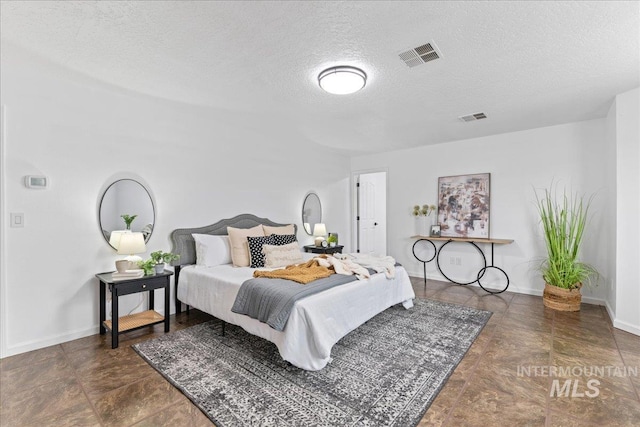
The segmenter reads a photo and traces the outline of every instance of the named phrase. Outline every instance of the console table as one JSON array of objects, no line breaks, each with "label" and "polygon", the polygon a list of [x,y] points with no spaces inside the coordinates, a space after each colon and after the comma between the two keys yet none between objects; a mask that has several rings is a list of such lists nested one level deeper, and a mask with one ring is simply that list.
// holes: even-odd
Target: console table
[{"label": "console table", "polygon": [[[436,237],[416,235],[410,237],[416,240],[412,248],[413,255],[419,261],[423,263],[423,272],[425,287],[426,285],[426,264],[435,259],[438,270],[446,279],[455,284],[460,285],[467,285],[477,283],[485,291],[492,294],[498,294],[503,292],[509,287],[509,278],[506,272],[502,269],[494,265],[494,244],[509,244],[514,241],[511,239],[470,238],[444,237]],[[475,279],[464,283],[458,282],[450,278],[442,271],[440,258],[442,251],[448,244],[457,242],[468,243],[477,249],[482,258],[484,266],[479,270]],[[501,272],[506,277],[506,284],[503,289],[495,290],[486,288],[481,284],[481,279],[488,269],[494,269]],[[423,259],[416,253],[416,249],[428,244],[432,245],[434,253],[432,257],[428,259]],[[491,244],[491,264],[487,266],[487,260],[484,252],[478,245],[478,243]],[[440,247],[436,247],[435,241],[445,242]]]}]

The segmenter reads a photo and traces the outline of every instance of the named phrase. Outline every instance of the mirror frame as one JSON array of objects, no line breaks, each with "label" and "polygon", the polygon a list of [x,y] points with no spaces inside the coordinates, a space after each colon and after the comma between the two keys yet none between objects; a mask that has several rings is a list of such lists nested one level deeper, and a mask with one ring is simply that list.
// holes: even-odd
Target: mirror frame
[{"label": "mirror frame", "polygon": [[322,221],[322,205],[319,197],[316,192],[310,191],[305,197],[303,203],[301,215],[302,217],[302,227],[307,234],[309,235],[313,235],[313,229],[309,230],[305,227],[305,214],[304,216],[305,208],[307,202],[311,196],[315,196],[317,200],[320,212],[319,215],[319,221],[318,219],[317,223],[321,223]]},{"label": "mirror frame", "polygon": [[115,249],[104,234],[103,222],[101,212],[104,199],[108,191],[116,184],[123,181],[132,181],[140,185],[149,198],[151,205],[153,216],[153,228],[145,240],[145,244],[149,241],[155,229],[157,216],[156,211],[156,204],[151,192],[146,184],[144,184],[141,179],[129,177],[123,177],[115,178],[109,181],[110,182],[102,191],[99,200],[97,211],[99,229],[100,233],[111,248]]}]

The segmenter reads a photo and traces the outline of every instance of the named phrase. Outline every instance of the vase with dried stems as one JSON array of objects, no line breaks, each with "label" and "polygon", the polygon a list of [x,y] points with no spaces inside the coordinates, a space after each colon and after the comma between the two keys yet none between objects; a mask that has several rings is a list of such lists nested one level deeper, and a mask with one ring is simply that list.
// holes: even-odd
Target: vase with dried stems
[{"label": "vase with dried stems", "polygon": [[427,204],[421,206],[416,204],[413,208],[412,214],[414,217],[416,222],[415,227],[415,234],[419,236],[429,236],[429,232],[431,223],[429,217],[436,209],[436,205],[425,205]]}]

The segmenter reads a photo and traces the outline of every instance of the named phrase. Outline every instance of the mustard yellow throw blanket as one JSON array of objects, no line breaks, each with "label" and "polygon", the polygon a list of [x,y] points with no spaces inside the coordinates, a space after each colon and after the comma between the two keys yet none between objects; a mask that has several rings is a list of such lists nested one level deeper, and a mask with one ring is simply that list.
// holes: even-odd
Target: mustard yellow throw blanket
[{"label": "mustard yellow throw blanket", "polygon": [[302,284],[306,284],[315,280],[328,277],[333,274],[336,274],[334,270],[320,265],[314,258],[303,264],[290,265],[283,269],[268,271],[255,270],[253,274],[254,277],[277,278],[291,280]]}]

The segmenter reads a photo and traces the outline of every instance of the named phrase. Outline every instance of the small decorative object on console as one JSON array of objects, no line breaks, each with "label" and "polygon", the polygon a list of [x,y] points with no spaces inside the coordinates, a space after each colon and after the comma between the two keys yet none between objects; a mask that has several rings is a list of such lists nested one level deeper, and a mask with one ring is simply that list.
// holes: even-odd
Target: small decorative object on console
[{"label": "small decorative object on console", "polygon": [[441,229],[440,225],[431,225],[430,230],[430,237],[440,237],[441,235]]},{"label": "small decorative object on console", "polygon": [[415,234],[418,235],[426,236],[429,231],[429,226],[431,225],[431,221],[428,217],[436,210],[436,205],[428,205],[426,204],[421,206],[416,204],[413,208],[412,214],[415,219]]}]

